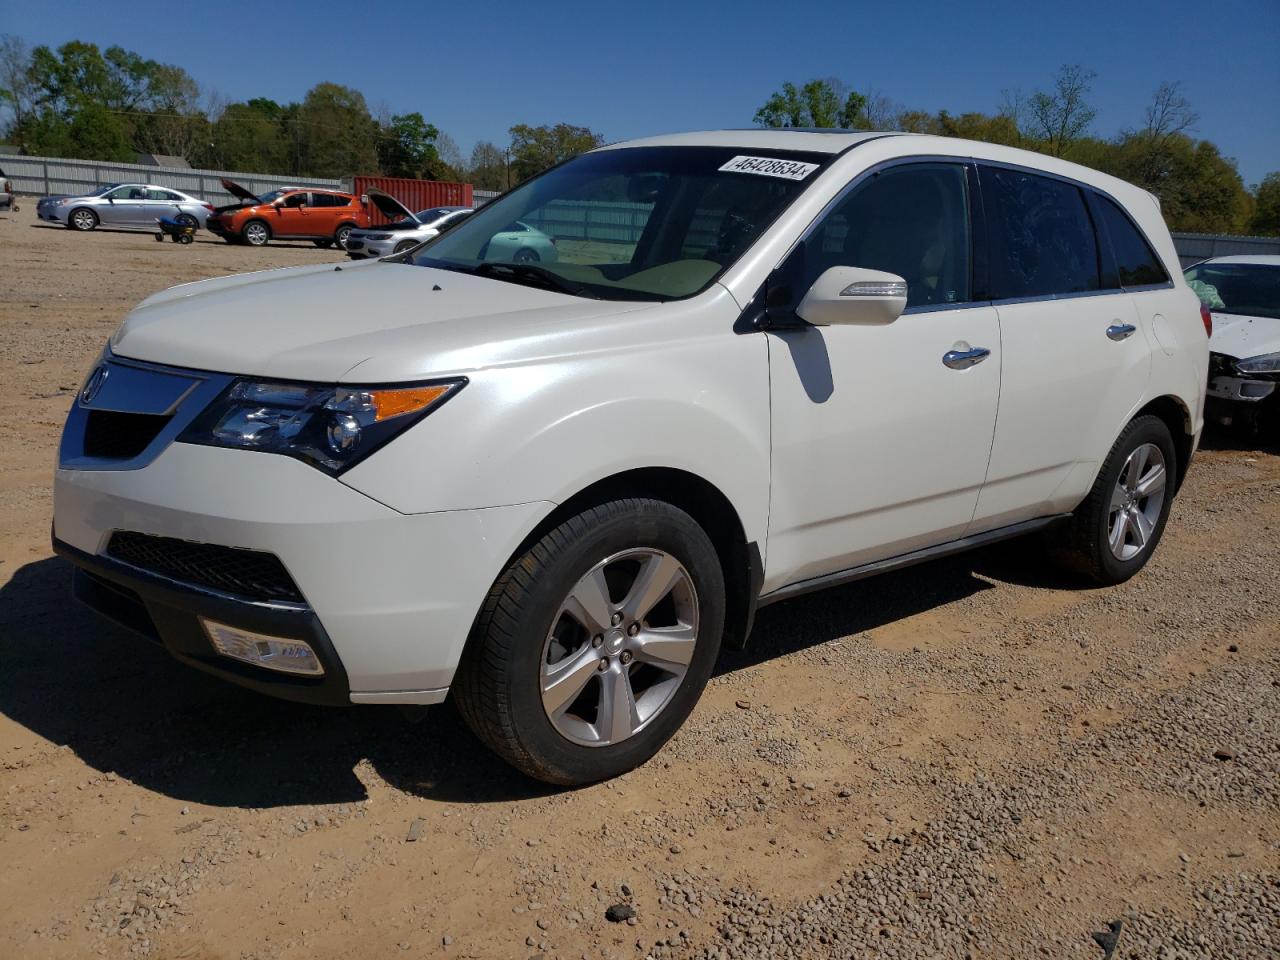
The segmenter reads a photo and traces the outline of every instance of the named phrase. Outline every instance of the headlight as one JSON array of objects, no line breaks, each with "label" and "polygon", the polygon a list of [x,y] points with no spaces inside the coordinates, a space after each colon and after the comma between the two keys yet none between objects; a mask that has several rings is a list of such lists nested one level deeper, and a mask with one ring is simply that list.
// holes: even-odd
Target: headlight
[{"label": "headlight", "polygon": [[63,198],[56,201],[56,206],[65,206],[71,202],[71,198]]},{"label": "headlight", "polygon": [[1243,374],[1253,374],[1280,373],[1280,353],[1272,353],[1236,361],[1235,366],[1237,371]]},{"label": "headlight", "polygon": [[332,475],[339,474],[424,417],[463,387],[465,378],[412,385],[358,387],[238,380],[190,424],[178,439],[182,442],[276,453],[296,457]]},{"label": "headlight", "polygon": [[371,241],[382,241],[391,239],[391,235],[386,233],[380,233],[378,234],[370,234],[366,235],[365,239]]}]

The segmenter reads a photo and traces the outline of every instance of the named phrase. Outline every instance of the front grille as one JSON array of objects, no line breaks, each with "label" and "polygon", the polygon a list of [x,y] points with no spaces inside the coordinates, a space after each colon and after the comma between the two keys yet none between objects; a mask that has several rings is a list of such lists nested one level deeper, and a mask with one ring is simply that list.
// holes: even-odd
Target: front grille
[{"label": "front grille", "polygon": [[178,581],[201,586],[254,601],[305,602],[300,591],[278,558],[266,552],[199,543],[126,531],[115,531],[108,542],[107,555],[141,569]]},{"label": "front grille", "polygon": [[130,459],[141,454],[169,421],[171,417],[100,410],[92,410],[88,413],[84,437],[84,452],[86,456],[108,459]]}]

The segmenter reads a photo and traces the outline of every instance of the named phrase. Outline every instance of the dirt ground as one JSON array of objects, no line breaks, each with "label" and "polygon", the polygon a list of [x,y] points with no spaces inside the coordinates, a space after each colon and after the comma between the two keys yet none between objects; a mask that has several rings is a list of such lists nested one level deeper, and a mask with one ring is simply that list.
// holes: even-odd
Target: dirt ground
[{"label": "dirt ground", "polygon": [[[683,732],[649,765],[615,782],[567,793],[526,781],[481,750],[446,704],[413,723],[394,710],[309,708],[262,698],[191,671],[70,602],[68,567],[50,553],[51,475],[59,429],[74,392],[114,325],[143,296],[175,283],[249,269],[340,259],[308,245],[157,244],[148,234],[74,232],[36,225],[32,201],[0,222],[0,576],[0,956],[200,958],[495,957],[1104,957],[1091,935],[1120,920],[1116,958],[1280,956],[1280,447],[1212,436],[1197,456],[1158,553],[1142,575],[1118,589],[1086,590],[1049,572],[1033,543],[1010,544],[774,606],[762,612],[749,650],[724,654],[708,692]],[[634,907],[634,919],[614,924],[604,914],[615,903]]]}]

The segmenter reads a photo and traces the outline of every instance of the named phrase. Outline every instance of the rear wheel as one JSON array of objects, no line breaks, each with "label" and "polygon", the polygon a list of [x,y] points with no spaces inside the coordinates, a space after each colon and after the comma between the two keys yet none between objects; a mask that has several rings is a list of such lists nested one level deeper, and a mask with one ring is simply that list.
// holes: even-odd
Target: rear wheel
[{"label": "rear wheel", "polygon": [[78,208],[71,213],[68,219],[68,226],[79,231],[86,232],[94,230],[99,224],[99,218],[93,210],[86,208]]},{"label": "rear wheel", "polygon": [[243,241],[252,246],[265,246],[271,238],[270,228],[264,222],[255,220],[246,224],[242,231]]},{"label": "rear wheel", "polygon": [[1088,497],[1073,514],[1069,523],[1059,534],[1056,553],[1063,565],[1101,584],[1112,585],[1124,582],[1141,570],[1154,551],[1164,531],[1176,486],[1177,461],[1170,428],[1158,417],[1148,415],[1135,418],[1121,434],[1108,455]]},{"label": "rear wheel", "polygon": [[176,223],[180,224],[185,227],[196,229],[199,225],[197,219],[192,215],[184,213],[179,213],[174,219]]},{"label": "rear wheel", "polygon": [[590,508],[556,526],[507,568],[489,593],[452,687],[461,713],[476,735],[502,758],[532,777],[560,785],[580,785],[619,775],[646,761],[668,741],[693,709],[711,673],[719,649],[725,614],[725,587],[717,555],[706,533],[688,514],[662,501],[628,498]]},{"label": "rear wheel", "polygon": [[336,245],[345,250],[349,236],[353,228],[352,224],[344,224],[339,226],[334,235],[333,240]]},{"label": "rear wheel", "polygon": [[520,263],[535,263],[540,261],[540,257],[536,250],[529,247],[523,247],[518,250],[513,258],[513,262]]}]

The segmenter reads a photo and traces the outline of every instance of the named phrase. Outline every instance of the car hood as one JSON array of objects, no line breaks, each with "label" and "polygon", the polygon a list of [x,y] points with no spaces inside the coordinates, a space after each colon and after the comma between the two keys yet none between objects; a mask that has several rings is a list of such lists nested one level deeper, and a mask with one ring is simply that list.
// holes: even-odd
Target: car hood
[{"label": "car hood", "polygon": [[257,203],[257,196],[241,185],[227,178],[222,178],[220,182],[225,191],[243,201]]},{"label": "car hood", "polygon": [[1210,340],[1210,351],[1238,359],[1244,359],[1265,354],[1280,352],[1280,320],[1271,318],[1212,312],[1213,334]]},{"label": "car hood", "polygon": [[557,339],[571,337],[575,326],[658,305],[632,301],[598,301],[450,271],[370,260],[341,266],[324,265],[282,269],[220,278],[182,285],[151,296],[135,309],[112,337],[111,346],[116,355],[150,362],[242,375],[329,382],[397,382],[457,373],[555,351]]},{"label": "car hood", "polygon": [[384,216],[393,221],[407,219],[414,224],[421,223],[415,214],[391,195],[371,187],[366,190],[366,194],[372,202]]}]

